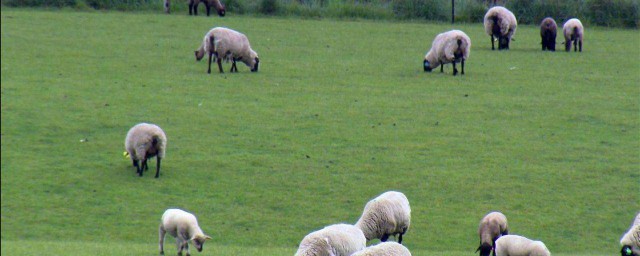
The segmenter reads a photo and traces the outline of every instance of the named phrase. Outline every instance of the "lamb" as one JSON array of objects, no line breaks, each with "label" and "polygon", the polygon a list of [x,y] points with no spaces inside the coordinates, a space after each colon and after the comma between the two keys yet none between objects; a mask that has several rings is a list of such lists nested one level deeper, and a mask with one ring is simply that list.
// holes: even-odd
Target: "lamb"
[{"label": "lamb", "polygon": [[640,256],[640,213],[638,213],[635,218],[633,223],[629,230],[624,234],[620,241],[622,247],[621,252],[621,256]]},{"label": "lamb", "polygon": [[189,0],[189,15],[193,15],[197,16],[197,8],[200,2],[203,2],[205,5],[208,17],[210,14],[210,9],[212,5],[215,9],[216,9],[218,14],[220,17],[224,17],[226,13],[226,10],[224,6],[221,2],[220,0]]},{"label": "lamb", "polygon": [[352,256],[411,256],[410,251],[404,246],[398,243],[394,242],[384,242],[374,246],[370,246],[351,255]]},{"label": "lamb", "polygon": [[517,21],[513,13],[507,9],[500,6],[496,6],[488,10],[484,17],[484,27],[487,34],[491,36],[492,50],[495,50],[494,43],[494,37],[498,38],[499,44],[499,51],[504,49],[508,50],[510,41],[512,40],[517,28]]},{"label": "lamb", "polygon": [[335,224],[313,232],[305,236],[301,242],[295,256],[347,256],[366,247],[366,239],[362,231],[358,228],[352,225],[346,224]]},{"label": "lamb", "polygon": [[213,58],[217,59],[218,68],[220,73],[224,73],[221,62],[223,59],[227,62],[231,60],[232,64],[230,72],[238,72],[236,64],[236,61],[240,60],[250,68],[252,72],[258,72],[259,60],[258,55],[251,47],[247,37],[243,34],[227,28],[217,27],[212,29],[206,34],[200,47],[195,52],[196,61],[200,61],[207,52],[209,56],[208,69],[207,73],[211,73],[211,63]]},{"label": "lamb", "polygon": [[535,241],[522,236],[514,235],[506,235],[502,236],[496,240],[496,252],[495,252],[497,256],[550,256],[551,254],[543,242],[539,241]]},{"label": "lamb", "polygon": [[574,51],[578,51],[582,52],[582,48],[584,33],[584,28],[581,22],[577,18],[572,18],[565,22],[563,26],[563,32],[565,39],[565,49],[568,53],[571,49],[571,44],[574,43]]},{"label": "lamb", "polygon": [[191,241],[196,248],[198,252],[202,252],[205,241],[212,238],[204,234],[198,224],[196,217],[190,213],[180,209],[167,209],[162,216],[161,223],[159,227],[159,243],[160,255],[164,255],[163,244],[164,246],[164,239],[167,232],[172,236],[176,238],[177,247],[178,251],[178,255],[182,255],[182,251],[186,248],[187,254],[185,255],[190,256],[190,254],[188,242]]},{"label": "lamb", "polygon": [[390,191],[384,193],[368,202],[365,207],[362,215],[355,225],[362,230],[367,240],[379,239],[383,242],[387,241],[390,235],[394,236],[399,233],[398,243],[402,243],[402,237],[406,232],[410,225],[410,207],[408,199],[402,192]]},{"label": "lamb", "polygon": [[137,168],[137,173],[142,176],[144,170],[148,170],[147,160],[152,157],[156,157],[157,161],[155,178],[159,177],[161,159],[164,158],[167,140],[165,133],[160,127],[154,124],[142,123],[136,125],[129,130],[125,139],[125,150],[126,148],[125,156],[129,156],[133,163],[133,166]]},{"label": "lamb", "polygon": [[489,256],[491,251],[493,250],[493,256],[496,256],[495,251],[495,243],[497,239],[501,236],[508,234],[508,226],[507,219],[505,215],[499,212],[491,212],[484,216],[479,225],[478,232],[480,239],[480,244],[476,252],[480,251],[480,256]]},{"label": "lamb", "polygon": [[540,26],[541,41],[542,47],[543,52],[544,50],[555,51],[555,47],[556,41],[555,43],[557,32],[557,25],[554,19],[550,17],[546,17],[548,18],[543,19]]},{"label": "lamb", "polygon": [[469,57],[471,45],[471,40],[463,31],[457,30],[452,30],[437,35],[433,41],[431,48],[424,58],[423,64],[424,66],[424,71],[429,72],[440,65],[441,67],[441,72],[443,72],[443,65],[447,63],[452,63],[453,67],[453,76],[457,75],[458,71],[455,64],[460,61],[462,68],[462,74],[464,74],[464,66],[465,60]]}]

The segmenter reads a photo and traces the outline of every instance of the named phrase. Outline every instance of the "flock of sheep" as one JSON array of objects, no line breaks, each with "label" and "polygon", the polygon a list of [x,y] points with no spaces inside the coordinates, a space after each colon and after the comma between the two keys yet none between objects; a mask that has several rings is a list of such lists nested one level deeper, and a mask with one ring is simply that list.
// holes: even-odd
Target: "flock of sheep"
[{"label": "flock of sheep", "polygon": [[[354,224],[334,224],[310,233],[303,238],[295,255],[299,256],[346,255],[393,255],[398,256],[411,255],[410,251],[402,244],[403,236],[410,227],[411,212],[408,198],[402,192],[388,191],[371,200],[366,204],[359,220]],[[482,256],[489,256],[493,251],[493,256],[544,256],[551,254],[543,242],[531,240],[522,236],[510,235],[506,216],[499,212],[491,212],[480,221],[478,232],[480,243],[477,251]],[[232,62],[231,72],[237,72],[236,61],[242,61],[254,72],[258,70],[259,59],[257,53],[252,49],[246,36],[232,29],[216,27],[205,34],[202,44],[195,52],[196,60],[200,60],[207,54],[209,58],[208,73],[210,73],[212,59],[217,61],[219,72],[223,73],[221,61]],[[161,160],[164,156],[167,143],[167,138],[163,130],[155,124],[141,123],[129,129],[125,139],[125,156],[129,157],[139,176],[148,168],[147,160],[156,156],[157,161],[155,178],[159,177]],[[186,255],[190,255],[189,241],[201,252],[205,241],[212,238],[203,233],[194,215],[179,209],[168,209],[162,216],[159,228],[159,254],[164,255],[164,238],[167,233],[176,238],[178,255],[182,255],[182,251],[186,250]],[[453,63],[453,76],[458,73],[455,63],[461,63],[461,74],[464,74],[464,63],[470,53],[471,39],[461,30],[452,30],[437,35],[424,59],[424,70],[429,71],[443,65],[449,63]],[[516,17],[507,8],[497,6],[490,9],[484,17],[484,25],[486,33],[491,36],[492,51],[497,40],[499,50],[508,49],[517,27]],[[628,232],[620,240],[622,256],[640,256],[640,212]],[[570,51],[572,42],[575,50],[582,50],[583,27],[578,19],[569,19],[563,26],[566,51]],[[541,24],[542,50],[554,51],[557,26],[553,18],[545,18]],[[210,7],[215,7],[221,17],[225,15],[224,7],[219,0],[204,0],[208,16]],[[197,14],[198,0],[189,0],[189,13]],[[382,242],[366,248],[366,242],[377,238]],[[398,237],[396,242],[386,242],[390,236]],[[165,11],[169,13],[169,0],[165,0]]]},{"label": "flock of sheep", "polygon": [[[461,63],[462,70],[461,74],[464,74],[464,62],[469,56],[471,45],[471,40],[463,31],[457,30],[452,30],[437,35],[433,41],[431,48],[424,58],[424,71],[429,72],[441,65],[440,71],[443,72],[443,64],[453,63],[453,76],[457,75],[458,71],[456,67],[456,63]],[[517,20],[514,14],[506,8],[500,6],[496,6],[489,9],[484,17],[484,25],[485,31],[491,38],[491,48],[495,51],[495,42],[498,41],[498,50],[508,50],[517,28]],[[574,46],[574,51],[582,51],[582,45],[584,32],[584,28],[579,19],[573,18],[565,22],[563,28],[563,32],[565,39],[565,50],[570,52],[572,42]],[[541,30],[542,50],[546,50],[555,51],[557,28],[555,20],[550,17],[546,17],[542,22],[540,26]]]}]

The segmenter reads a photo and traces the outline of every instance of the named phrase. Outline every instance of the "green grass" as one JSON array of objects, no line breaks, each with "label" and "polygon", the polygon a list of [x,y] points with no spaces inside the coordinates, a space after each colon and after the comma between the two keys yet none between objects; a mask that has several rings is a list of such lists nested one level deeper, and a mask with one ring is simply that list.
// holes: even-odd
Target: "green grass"
[{"label": "green grass", "polygon": [[[618,241],[640,207],[640,51],[639,31],[587,27],[583,53],[540,52],[538,27],[520,26],[509,52],[492,51],[481,24],[434,24],[259,18],[238,16],[220,17],[108,12],[37,11],[4,7],[1,12],[1,91],[2,99],[1,224],[2,254],[35,255],[157,255],[157,226],[164,209],[178,207],[195,213],[204,231],[215,239],[206,243],[203,255],[292,255],[303,236],[328,224],[356,221],[366,201],[387,190],[401,190],[408,196],[412,207],[412,223],[404,241],[414,255],[469,255],[477,248],[477,223],[488,210],[500,210],[508,216],[512,232],[543,241],[555,255],[615,255],[619,250]],[[245,33],[260,56],[260,71],[252,74],[245,65],[239,65],[240,74],[206,74],[206,62],[195,62],[193,54],[206,31],[214,26],[227,26]],[[149,171],[140,179],[122,154],[126,131],[139,121],[159,124],[168,136],[167,154],[158,180]],[[443,74],[422,72],[422,59],[436,34],[452,28],[463,29],[474,42],[464,76],[452,77],[450,64]],[[166,242],[167,253],[174,253],[173,242]]]}]

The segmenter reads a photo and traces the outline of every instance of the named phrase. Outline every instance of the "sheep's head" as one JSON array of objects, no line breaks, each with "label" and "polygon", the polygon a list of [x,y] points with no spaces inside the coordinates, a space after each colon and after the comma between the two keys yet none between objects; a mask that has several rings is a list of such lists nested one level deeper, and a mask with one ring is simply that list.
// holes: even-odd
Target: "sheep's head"
[{"label": "sheep's head", "polygon": [[196,50],[195,53],[195,57],[197,61],[200,61],[204,56],[204,50]]},{"label": "sheep's head", "polygon": [[630,246],[628,245],[626,245],[622,247],[621,252],[621,256],[638,256],[634,254]]},{"label": "sheep's head", "polygon": [[431,72],[432,70],[432,69],[428,60],[425,59],[423,63],[424,67],[424,71],[427,72]]},{"label": "sheep's head", "polygon": [[211,239],[211,237],[204,235],[199,235],[192,239],[192,242],[194,246],[195,246],[198,251],[198,252],[202,252],[205,241]]},{"label": "sheep's head", "polygon": [[249,65],[251,69],[251,72],[256,72],[258,71],[259,63],[259,58],[256,52],[252,50],[251,49],[250,57],[250,61]]},{"label": "sheep's head", "polygon": [[219,0],[215,0],[214,3],[216,9],[218,14],[220,17],[224,17],[226,13],[226,9],[222,2]]},{"label": "sheep's head", "polygon": [[491,245],[487,243],[484,243],[480,245],[476,251],[476,252],[480,251],[480,256],[489,256],[492,250],[492,246]]}]

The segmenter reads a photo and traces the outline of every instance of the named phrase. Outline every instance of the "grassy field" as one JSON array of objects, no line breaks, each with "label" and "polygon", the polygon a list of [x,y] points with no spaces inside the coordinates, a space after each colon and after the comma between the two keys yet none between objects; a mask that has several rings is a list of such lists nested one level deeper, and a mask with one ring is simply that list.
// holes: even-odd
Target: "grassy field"
[{"label": "grassy field", "polygon": [[[554,255],[615,255],[619,250],[618,241],[640,208],[640,31],[587,27],[583,53],[541,52],[538,27],[520,25],[510,51],[493,51],[481,24],[436,24],[237,17],[213,17],[140,13],[47,11],[3,8],[1,12],[1,147],[1,254],[35,255],[156,255],[159,218],[166,208],[177,207],[196,213],[203,231],[214,238],[199,255],[292,255],[305,234],[330,224],[357,221],[366,201],[389,189],[405,192],[412,206],[412,224],[403,242],[416,255],[472,255],[478,245],[477,224],[486,212],[497,209],[507,215],[513,233],[544,241]],[[212,26],[226,26],[245,33],[260,56],[260,72],[252,73],[239,63],[239,73],[206,75],[206,62],[196,62],[192,53]],[[149,171],[141,179],[122,153],[126,131],[138,122],[154,122],[164,129],[169,140],[159,180]],[[454,77],[449,64],[443,72],[423,73],[422,60],[435,34],[454,28],[463,29],[474,42],[464,75]],[[164,251],[174,254],[174,244],[170,238]]]}]

